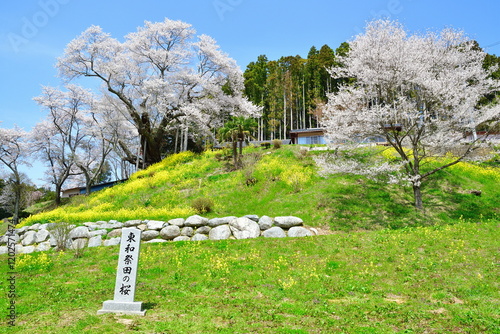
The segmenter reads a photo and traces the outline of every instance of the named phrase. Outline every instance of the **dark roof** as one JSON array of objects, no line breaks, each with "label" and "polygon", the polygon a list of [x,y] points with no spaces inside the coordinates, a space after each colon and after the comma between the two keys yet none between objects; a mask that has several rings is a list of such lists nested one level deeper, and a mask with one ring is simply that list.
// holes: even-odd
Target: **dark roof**
[{"label": "dark roof", "polygon": [[[92,185],[91,188],[96,187],[107,187],[112,186],[117,184],[122,183],[128,180],[129,179],[123,179],[121,180],[117,180],[104,183],[100,184]],[[86,188],[86,186],[81,186],[83,187],[76,187],[62,190],[62,192],[65,192],[75,190],[85,190]]]},{"label": "dark roof", "polygon": [[325,131],[321,128],[310,128],[308,129],[302,129],[290,130],[290,133],[302,133],[317,132],[321,132]]}]

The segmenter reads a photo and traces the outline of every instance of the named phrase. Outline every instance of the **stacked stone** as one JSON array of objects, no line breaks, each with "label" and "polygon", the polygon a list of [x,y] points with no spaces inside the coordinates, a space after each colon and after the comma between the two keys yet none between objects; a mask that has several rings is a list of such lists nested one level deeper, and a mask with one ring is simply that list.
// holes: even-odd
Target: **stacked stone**
[{"label": "stacked stone", "polygon": [[[277,217],[273,218],[266,216],[249,215],[242,217],[233,216],[209,219],[195,214],[186,219],[180,218],[169,220],[168,222],[152,220],[132,220],[122,223],[115,220],[109,221],[88,222],[79,227],[73,225],[68,237],[68,247],[76,248],[119,245],[121,238],[121,228],[126,227],[135,227],[142,230],[141,239],[145,243],[176,241],[192,241],[238,239],[247,239],[260,237],[275,238],[312,236],[316,234],[314,229],[304,228],[302,219],[292,216]],[[37,251],[47,251],[56,246],[56,241],[49,231],[54,222],[50,224],[36,224],[16,229],[14,236],[3,235],[0,239],[0,255],[8,252],[6,244],[9,238],[16,243],[16,253],[31,253]]]}]

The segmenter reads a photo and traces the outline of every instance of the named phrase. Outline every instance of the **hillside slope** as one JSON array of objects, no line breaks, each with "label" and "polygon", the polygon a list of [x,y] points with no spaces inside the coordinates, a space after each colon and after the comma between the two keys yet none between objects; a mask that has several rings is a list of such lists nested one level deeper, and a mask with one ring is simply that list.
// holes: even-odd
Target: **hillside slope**
[{"label": "hillside slope", "polygon": [[[164,220],[189,216],[196,213],[192,206],[193,200],[206,199],[213,201],[212,211],[203,214],[208,217],[237,216],[252,214],[273,216],[292,215],[301,217],[307,225],[337,229],[359,229],[396,228],[415,225],[426,225],[452,222],[458,219],[495,219],[499,216],[500,172],[497,168],[461,163],[436,174],[423,189],[425,213],[416,213],[412,205],[411,189],[378,183],[356,175],[336,175],[326,178],[320,176],[311,154],[321,153],[306,152],[295,146],[286,146],[276,150],[271,149],[249,148],[245,150],[245,169],[231,172],[222,152],[208,152],[198,155],[186,152],[170,156],[161,162],[135,174],[127,182],[90,195],[73,198],[70,203],[55,210],[30,217],[23,224],[64,221],[74,223],[103,220],[157,219]],[[471,195],[470,190],[481,190],[481,196]]]}]

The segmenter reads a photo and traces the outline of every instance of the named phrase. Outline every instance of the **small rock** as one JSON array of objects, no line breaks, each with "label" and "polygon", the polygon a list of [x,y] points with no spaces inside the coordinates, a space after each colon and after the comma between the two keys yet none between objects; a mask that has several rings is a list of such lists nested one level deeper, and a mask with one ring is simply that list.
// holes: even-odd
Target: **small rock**
[{"label": "small rock", "polygon": [[281,228],[277,226],[274,226],[269,229],[265,230],[262,235],[264,236],[262,237],[273,238],[282,238],[286,237],[286,235],[285,231]]},{"label": "small rock", "polygon": [[209,234],[209,239],[212,240],[223,240],[228,239],[231,235],[231,231],[229,225],[221,225],[212,229]]},{"label": "small rock", "polygon": [[313,236],[313,233],[307,229],[303,227],[300,227],[296,226],[291,228],[290,229],[288,232],[288,236],[291,237],[300,237]]},{"label": "small rock", "polygon": [[275,225],[285,229],[288,229],[295,226],[299,226],[303,225],[303,220],[297,217],[291,216],[284,216],[282,217],[275,217],[274,219],[274,223]]},{"label": "small rock", "polygon": [[171,240],[181,235],[181,231],[178,225],[170,225],[165,227],[160,231],[160,235],[163,239],[170,240]]}]

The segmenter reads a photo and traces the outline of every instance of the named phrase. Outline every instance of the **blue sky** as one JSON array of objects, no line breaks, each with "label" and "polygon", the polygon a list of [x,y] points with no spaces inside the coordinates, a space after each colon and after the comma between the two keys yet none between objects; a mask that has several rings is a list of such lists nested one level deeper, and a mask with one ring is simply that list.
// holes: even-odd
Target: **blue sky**
[{"label": "blue sky", "polygon": [[166,17],[192,24],[198,33],[212,36],[226,53],[236,60],[242,70],[259,55],[266,54],[271,60],[288,55],[299,55],[306,57],[311,46],[321,47],[325,43],[335,49],[339,44],[362,32],[366,22],[378,17],[388,17],[399,20],[410,32],[422,32],[450,27],[463,30],[490,53],[500,55],[500,34],[498,14],[500,10],[500,1],[496,0],[327,0],[290,1],[270,0],[161,0],[122,1],[108,0],[24,0],[20,1],[1,1],[0,8],[0,115],[0,127],[11,127],[16,124],[27,130],[45,116],[31,99],[41,93],[41,85],[60,85],[54,65],[68,43],[91,25],[98,25],[117,39],[122,40],[125,35],[136,30],[146,20],[155,22],[162,21]]}]

